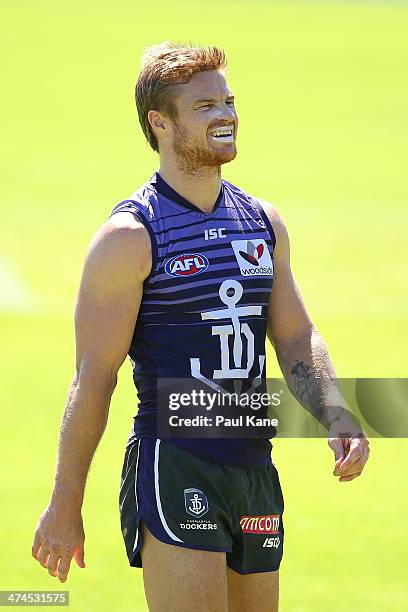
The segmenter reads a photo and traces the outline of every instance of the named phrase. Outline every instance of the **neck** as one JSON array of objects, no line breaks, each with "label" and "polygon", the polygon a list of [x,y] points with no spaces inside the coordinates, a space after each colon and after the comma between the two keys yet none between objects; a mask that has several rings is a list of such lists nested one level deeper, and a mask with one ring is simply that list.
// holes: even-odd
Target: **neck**
[{"label": "neck", "polygon": [[180,195],[206,213],[212,212],[221,188],[221,172],[219,166],[207,166],[199,168],[195,173],[186,173],[175,164],[161,158],[159,172],[162,178]]}]

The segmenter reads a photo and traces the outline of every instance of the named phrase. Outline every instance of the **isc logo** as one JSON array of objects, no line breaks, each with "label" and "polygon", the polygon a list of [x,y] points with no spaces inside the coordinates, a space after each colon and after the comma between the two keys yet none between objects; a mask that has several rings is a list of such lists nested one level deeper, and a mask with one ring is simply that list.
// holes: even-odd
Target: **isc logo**
[{"label": "isc logo", "polygon": [[209,240],[226,237],[225,230],[227,229],[223,227],[224,228],[216,228],[206,229],[204,233],[204,238],[205,240]]},{"label": "isc logo", "polygon": [[165,271],[168,275],[175,276],[189,276],[198,274],[205,271],[209,265],[207,258],[203,255],[199,254],[184,254],[175,257],[166,262],[165,267]]},{"label": "isc logo", "polygon": [[278,537],[274,537],[272,538],[266,538],[262,546],[262,547],[273,548],[278,548],[280,544],[280,538]]}]

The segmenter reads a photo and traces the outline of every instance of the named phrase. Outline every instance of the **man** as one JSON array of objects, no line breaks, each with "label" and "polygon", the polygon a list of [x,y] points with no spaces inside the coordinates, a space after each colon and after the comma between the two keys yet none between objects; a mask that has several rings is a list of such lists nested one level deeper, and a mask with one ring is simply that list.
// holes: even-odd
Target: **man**
[{"label": "man", "polygon": [[265,337],[268,332],[288,386],[301,404],[329,429],[329,444],[335,455],[335,473],[343,483],[360,475],[369,454],[368,441],[347,416],[345,401],[330,382],[336,375],[323,341],[309,317],[290,271],[288,234],[275,208],[221,179],[220,166],[235,159],[238,122],[233,95],[225,79],[225,54],[218,48],[199,48],[166,43],[146,50],[136,88],[136,100],[140,122],[149,143],[160,156],[160,170],[130,198],[117,205],[108,221],[97,232],[87,253],[76,309],[76,367],[61,427],[55,483],[50,502],[40,519],[31,553],[49,573],[65,583],[73,555],[79,567],[84,567],[84,533],[81,512],[86,476],[107,422],[109,404],[119,369],[127,354],[131,357],[140,404],[125,452],[120,489],[121,526],[130,565],[142,568],[149,610],[224,611],[274,611],[278,609],[278,578],[283,549],[283,498],[277,470],[271,459],[270,436],[207,438],[175,437],[161,438],[158,432],[158,380],[191,378],[219,391],[230,379],[236,388],[254,388],[265,379]]}]

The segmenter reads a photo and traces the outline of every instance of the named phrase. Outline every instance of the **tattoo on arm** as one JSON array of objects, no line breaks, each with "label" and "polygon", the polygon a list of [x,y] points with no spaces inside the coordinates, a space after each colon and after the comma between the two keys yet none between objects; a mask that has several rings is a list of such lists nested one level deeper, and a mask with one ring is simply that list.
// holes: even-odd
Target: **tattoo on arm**
[{"label": "tattoo on arm", "polygon": [[313,415],[320,423],[323,416],[322,395],[321,385],[319,385],[316,379],[320,378],[314,369],[309,365],[302,361],[296,360],[296,364],[291,369],[291,373],[294,377],[294,388],[295,396],[301,404],[306,404],[310,408]]},{"label": "tattoo on arm", "polygon": [[[292,391],[298,401],[326,428],[329,429],[332,423],[348,413],[347,409],[342,405],[340,388],[335,378],[331,378],[327,373],[323,373],[309,365],[303,361],[296,360],[296,363],[291,367],[290,371],[293,377],[291,383]],[[331,396],[332,401],[328,401]]]},{"label": "tattoo on arm", "polygon": [[341,421],[344,416],[353,417],[344,397],[332,363],[323,340],[315,329],[312,334],[306,334],[296,342],[287,345],[283,344],[275,346],[278,361],[287,384],[291,392],[298,401],[325,429],[329,430],[334,421]]}]

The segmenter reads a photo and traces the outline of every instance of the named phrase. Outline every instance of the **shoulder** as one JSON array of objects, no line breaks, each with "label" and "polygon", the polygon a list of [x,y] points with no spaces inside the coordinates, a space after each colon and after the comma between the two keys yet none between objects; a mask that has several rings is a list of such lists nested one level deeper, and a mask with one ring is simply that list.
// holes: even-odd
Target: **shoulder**
[{"label": "shoulder", "polygon": [[262,208],[271,224],[275,234],[276,242],[275,250],[277,254],[286,253],[289,248],[289,238],[286,226],[282,216],[278,211],[275,205],[274,205],[268,201],[258,198],[255,199]]},{"label": "shoulder", "polygon": [[89,268],[93,268],[99,274],[117,281],[131,275],[135,276],[141,280],[147,277],[151,269],[152,263],[150,235],[144,224],[131,212],[122,211],[114,214],[97,230],[90,243],[86,257],[86,263]]},{"label": "shoulder", "polygon": [[261,208],[264,212],[275,230],[275,226],[279,235],[286,232],[286,228],[282,217],[275,206],[270,202],[257,197],[250,193],[247,193],[237,186],[225,180],[223,180],[224,185],[237,196],[241,196],[243,198],[253,206]]},{"label": "shoulder", "polygon": [[122,212],[129,212],[139,217],[139,220],[143,221],[148,227],[151,226],[154,228],[157,215],[160,215],[158,193],[151,181],[149,181],[143,185],[136,191],[131,194],[128,198],[118,203],[113,209],[111,214]]}]

